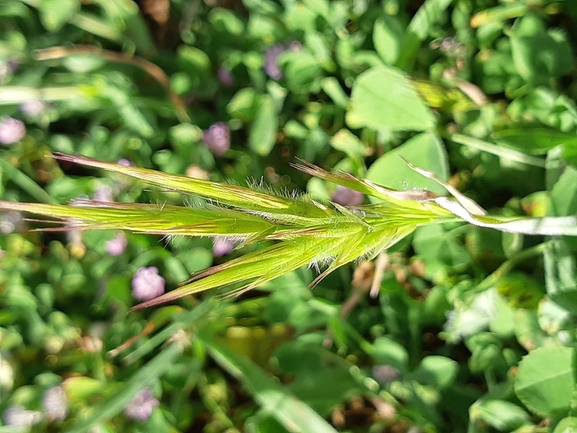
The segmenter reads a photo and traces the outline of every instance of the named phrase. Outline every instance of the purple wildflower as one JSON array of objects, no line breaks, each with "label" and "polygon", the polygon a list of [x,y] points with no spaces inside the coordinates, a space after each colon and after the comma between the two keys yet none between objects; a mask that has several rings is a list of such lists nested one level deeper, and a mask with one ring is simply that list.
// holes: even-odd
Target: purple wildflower
[{"label": "purple wildflower", "polygon": [[68,401],[66,393],[61,386],[55,386],[45,391],[43,395],[43,408],[49,420],[54,421],[61,421],[66,418],[68,409]]},{"label": "purple wildflower", "polygon": [[114,238],[106,242],[106,252],[111,256],[119,256],[123,253],[126,248],[128,242],[124,232],[118,232]]},{"label": "purple wildflower", "polygon": [[234,78],[231,72],[227,67],[221,66],[218,70],[217,75],[218,73],[218,79],[221,86],[226,87],[232,87],[234,84]]},{"label": "purple wildflower", "polygon": [[446,37],[440,44],[439,49],[446,54],[451,57],[463,57],[466,53],[466,48],[464,44],[456,39],[451,37]]},{"label": "purple wildflower", "polygon": [[214,241],[213,250],[213,254],[215,257],[219,257],[223,256],[232,252],[234,248],[234,244],[229,240],[225,238],[219,237]]},{"label": "purple wildflower", "polygon": [[126,416],[132,419],[140,421],[144,421],[148,419],[152,413],[153,409],[159,405],[159,401],[154,397],[150,388],[145,388],[138,392],[131,402],[127,406],[125,409]]},{"label": "purple wildflower", "polygon": [[11,73],[12,73],[16,72],[19,68],[20,66],[20,62],[16,60],[10,60],[6,63],[8,63],[8,67]]},{"label": "purple wildflower", "polygon": [[3,84],[9,76],[13,74],[18,68],[20,64],[19,62],[12,60],[8,60],[10,61],[0,61],[0,84]]},{"label": "purple wildflower", "polygon": [[19,107],[20,111],[29,117],[35,117],[42,113],[46,109],[46,105],[43,101],[37,100],[29,100],[20,104]]},{"label": "purple wildflower", "polygon": [[26,134],[26,130],[25,126],[23,122],[17,119],[8,116],[1,121],[0,122],[0,144],[11,144],[20,141]]},{"label": "purple wildflower", "polygon": [[275,80],[280,80],[283,76],[278,60],[279,56],[286,51],[300,51],[302,48],[302,43],[295,41],[283,44],[276,44],[269,47],[266,51],[264,55],[264,69],[268,76]]},{"label": "purple wildflower", "polygon": [[220,156],[224,154],[230,147],[230,130],[227,124],[223,122],[217,122],[209,127],[209,129],[204,131],[203,140],[206,145],[211,152],[216,156]]},{"label": "purple wildflower", "polygon": [[372,372],[372,377],[382,386],[399,379],[401,372],[397,369],[389,365],[378,365],[373,367]]},{"label": "purple wildflower", "polygon": [[360,192],[353,190],[343,186],[339,185],[336,190],[332,195],[332,200],[336,203],[346,206],[357,206],[362,204],[364,200],[364,195]]},{"label": "purple wildflower", "polygon": [[158,274],[158,268],[154,267],[142,267],[137,270],[132,279],[132,292],[134,297],[139,300],[146,301],[158,297],[164,293],[165,283],[165,279]]},{"label": "purple wildflower", "polygon": [[30,427],[35,424],[39,422],[42,418],[42,413],[38,411],[34,411],[28,410],[24,407],[20,405],[12,405],[5,410],[3,414],[3,420],[5,425],[13,427],[25,428]]}]

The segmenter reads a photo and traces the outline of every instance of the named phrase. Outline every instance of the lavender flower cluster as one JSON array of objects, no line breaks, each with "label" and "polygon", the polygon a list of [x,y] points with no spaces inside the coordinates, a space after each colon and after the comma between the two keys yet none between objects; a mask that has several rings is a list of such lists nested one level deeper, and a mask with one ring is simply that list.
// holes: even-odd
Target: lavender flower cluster
[{"label": "lavender flower cluster", "polygon": [[26,128],[23,122],[19,120],[9,116],[0,121],[0,144],[6,145],[14,143],[19,141],[26,136]]},{"label": "lavender flower cluster", "polygon": [[222,156],[230,147],[230,130],[227,124],[223,122],[217,122],[209,127],[209,129],[204,131],[203,141],[211,152],[216,156]]},{"label": "lavender flower cluster", "polygon": [[151,388],[145,388],[138,392],[131,402],[127,406],[125,409],[126,416],[137,421],[144,421],[149,418],[152,413],[153,409],[159,405],[159,401],[154,397]]},{"label": "lavender flower cluster", "polygon": [[[21,405],[17,404],[10,405],[2,414],[2,422],[7,426],[15,428],[19,431],[26,431],[36,424],[45,419],[49,422],[59,422],[65,420],[68,414],[68,398],[66,392],[62,386],[54,386],[44,392],[42,402],[42,410],[30,410]],[[159,405],[159,401],[154,397],[151,388],[144,388],[136,394],[132,400],[125,408],[125,415],[129,418],[138,421],[146,421],[152,413],[154,408]]]},{"label": "lavender flower cluster", "polygon": [[65,390],[60,386],[54,386],[44,392],[42,402],[42,410],[30,410],[21,405],[17,404],[11,405],[3,412],[2,417],[3,423],[8,426],[20,429],[28,429],[45,418],[50,422],[54,422],[63,421],[66,417],[68,413],[68,399]]},{"label": "lavender flower cluster", "polygon": [[132,294],[137,300],[146,301],[157,297],[163,294],[165,290],[165,279],[158,274],[158,268],[154,266],[150,267],[142,267],[137,270],[132,279]]}]

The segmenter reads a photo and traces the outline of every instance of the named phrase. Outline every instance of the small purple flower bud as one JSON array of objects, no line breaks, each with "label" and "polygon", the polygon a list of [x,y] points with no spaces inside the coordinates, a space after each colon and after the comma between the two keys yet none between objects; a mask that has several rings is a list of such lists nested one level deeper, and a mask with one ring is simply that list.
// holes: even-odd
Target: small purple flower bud
[{"label": "small purple flower bud", "polygon": [[11,144],[20,141],[26,134],[26,130],[25,126],[23,122],[17,119],[10,117],[5,117],[0,123],[0,144]]},{"label": "small purple flower bud", "polygon": [[123,253],[126,248],[128,242],[124,232],[118,232],[114,238],[106,242],[106,252],[111,256],[119,256]]},{"label": "small purple flower bud", "polygon": [[43,101],[37,100],[29,100],[20,104],[19,107],[20,111],[29,117],[35,117],[42,113],[46,109],[46,105]]},{"label": "small purple flower bud", "polygon": [[216,156],[220,156],[224,154],[230,147],[230,130],[227,124],[223,122],[217,122],[209,127],[209,129],[204,131],[203,140],[206,145],[211,152]]},{"label": "small purple flower bud", "polygon": [[234,78],[230,70],[223,66],[221,66],[218,70],[218,79],[221,86],[226,87],[232,87],[234,84]]},{"label": "small purple flower bud", "polygon": [[387,384],[398,379],[401,374],[399,370],[389,365],[378,365],[373,367],[372,372],[372,377],[382,386]]},{"label": "small purple flower bud", "polygon": [[455,40],[451,37],[448,37],[444,38],[440,45],[440,50],[444,52],[448,52],[452,48],[455,43]]},{"label": "small purple flower bud", "polygon": [[213,254],[215,257],[219,257],[223,256],[232,252],[234,248],[234,244],[230,241],[224,238],[220,237],[214,241],[213,250]]},{"label": "small purple flower bud", "polygon": [[129,403],[125,409],[126,416],[132,419],[140,421],[144,421],[148,419],[152,413],[153,409],[159,405],[159,401],[154,397],[150,388],[144,388],[136,394],[133,400]]},{"label": "small purple flower bud", "polygon": [[332,195],[332,199],[334,202],[344,206],[357,206],[362,204],[364,200],[364,195],[360,192],[353,190],[343,186],[339,185],[336,190]]},{"label": "small purple flower bud", "polygon": [[118,161],[118,164],[129,167],[133,165],[128,159],[124,158],[123,158]]},{"label": "small purple flower bud", "polygon": [[54,421],[61,421],[66,418],[68,409],[68,401],[66,393],[61,386],[55,386],[45,391],[43,395],[43,408],[49,420]]},{"label": "small purple flower bud", "polygon": [[11,73],[12,73],[16,72],[19,68],[20,66],[20,62],[16,60],[9,60],[8,62],[8,66]]},{"label": "small purple flower bud", "polygon": [[275,80],[280,80],[283,76],[278,60],[278,58],[283,52],[288,51],[300,51],[302,48],[302,44],[297,41],[293,41],[288,43],[282,44],[276,44],[270,47],[265,51],[264,58],[264,69],[268,76]]},{"label": "small purple flower bud", "polygon": [[26,428],[30,427],[35,424],[39,422],[42,418],[42,413],[38,411],[34,411],[28,410],[24,407],[20,405],[12,405],[5,410],[3,414],[3,420],[5,425],[13,427]]},{"label": "small purple flower bud", "polygon": [[165,279],[158,274],[158,268],[154,267],[142,267],[137,270],[132,279],[132,292],[134,297],[139,300],[146,301],[158,297],[164,293],[165,283]]},{"label": "small purple flower bud", "polygon": [[285,50],[284,44],[275,44],[267,49],[264,55],[264,69],[267,75],[274,80],[278,80],[282,78],[283,74],[278,63],[278,58]]}]

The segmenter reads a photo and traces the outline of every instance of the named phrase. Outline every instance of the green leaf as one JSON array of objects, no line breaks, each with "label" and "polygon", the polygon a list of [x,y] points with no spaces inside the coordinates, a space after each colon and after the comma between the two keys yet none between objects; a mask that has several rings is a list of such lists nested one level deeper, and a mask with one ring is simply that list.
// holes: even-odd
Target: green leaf
[{"label": "green leaf", "polygon": [[400,157],[423,169],[432,172],[439,178],[445,182],[448,178],[448,168],[446,151],[438,137],[434,133],[426,132],[414,137],[395,149],[386,153],[371,165],[367,173],[367,179],[384,186],[394,189],[404,189],[415,188],[424,189],[441,194],[445,194],[445,189],[435,181],[424,177],[410,168]]},{"label": "green leaf", "polygon": [[216,30],[224,31],[236,36],[241,36],[245,30],[244,22],[238,18],[232,11],[225,8],[216,7],[211,10],[209,16],[209,20]]},{"label": "green leaf", "polygon": [[97,393],[99,393],[106,387],[106,383],[102,381],[88,377],[82,376],[78,376],[74,377],[70,377],[63,382],[63,387],[66,392],[68,397],[72,403],[76,404],[84,400]]},{"label": "green leaf", "polygon": [[452,270],[459,269],[473,261],[470,255],[455,236],[451,234],[451,231],[440,225],[430,225],[417,228],[415,232],[413,240],[413,246],[418,257],[422,260],[425,267],[425,275],[435,280],[440,276],[445,275]]},{"label": "green leaf", "polygon": [[177,53],[177,64],[183,72],[186,72],[191,83],[192,88],[196,89],[200,92],[205,92],[210,89],[211,61],[208,55],[203,50],[183,44],[179,46]]},{"label": "green leaf", "polygon": [[545,273],[545,279],[547,291],[551,300],[566,310],[574,314],[577,314],[577,281],[576,277],[577,266],[574,253],[567,243],[562,239],[548,241],[545,245],[544,261]]},{"label": "green leaf", "polygon": [[532,82],[546,83],[552,78],[560,76],[570,72],[573,66],[571,47],[565,34],[558,30],[545,31],[542,19],[535,14],[529,13],[518,20],[511,35],[511,49],[513,61],[516,69],[520,76],[527,81]]},{"label": "green leaf", "polygon": [[20,170],[3,159],[0,159],[0,179],[4,175],[35,199],[47,203],[56,203],[55,199],[43,189],[32,179]]},{"label": "green leaf", "polygon": [[269,95],[264,95],[260,97],[256,113],[254,122],[251,126],[248,141],[248,145],[253,151],[262,156],[267,156],[275,145],[276,141],[276,136],[278,125],[278,117],[273,98]]},{"label": "green leaf", "polygon": [[483,10],[474,15],[471,20],[471,26],[475,28],[477,27],[490,26],[493,28],[498,27],[501,34],[503,28],[504,22],[512,18],[516,18],[525,15],[529,9],[529,4],[519,2],[517,3],[505,4]]},{"label": "green leaf", "polygon": [[[551,300],[567,311],[573,314],[577,313],[577,264],[573,250],[574,240],[569,238],[562,238],[549,241],[545,244],[544,263],[546,288]],[[577,214],[577,191],[575,187],[577,180],[577,169],[568,165],[553,187],[550,194],[551,208],[553,214],[561,216]]]},{"label": "green leaf", "polygon": [[256,92],[253,88],[243,88],[234,95],[227,106],[227,111],[230,115],[243,121],[252,121],[256,116],[258,104],[258,96]]},{"label": "green leaf", "polygon": [[357,77],[353,85],[351,100],[351,108],[346,117],[347,124],[352,128],[369,127],[375,129],[387,128],[394,131],[415,130],[424,130],[433,128],[436,124],[436,120],[431,112],[421,99],[407,77],[394,68],[379,66],[370,69]]},{"label": "green leaf", "polygon": [[372,353],[376,364],[392,366],[401,372],[406,372],[408,369],[408,354],[405,348],[398,343],[386,337],[379,337],[373,342]]},{"label": "green leaf", "polygon": [[565,145],[571,147],[577,146],[577,137],[573,134],[568,134],[554,129],[538,128],[513,128],[496,132],[492,135],[496,142],[516,149],[528,154],[540,155],[545,154],[551,149],[560,145]]},{"label": "green leaf", "polygon": [[243,383],[258,404],[270,414],[289,431],[309,431],[317,433],[336,433],[335,429],[310,407],[290,393],[288,389],[272,378],[264,371],[248,359],[237,354],[225,346],[217,342],[209,333],[201,331],[197,336],[207,347],[209,352],[218,364]]},{"label": "green leaf", "polygon": [[322,89],[332,100],[338,107],[342,108],[346,108],[349,103],[349,98],[342,89],[341,85],[335,77],[326,77],[321,80],[321,85]]},{"label": "green leaf", "polygon": [[331,138],[330,143],[333,148],[344,153],[353,160],[357,161],[362,160],[367,153],[367,146],[356,136],[346,129],[341,129]]},{"label": "green leaf", "polygon": [[514,329],[517,340],[525,349],[529,351],[534,349],[543,345],[544,339],[544,335],[539,323],[539,322],[536,312],[523,309],[514,311]]},{"label": "green leaf", "polygon": [[285,343],[276,351],[274,355],[278,362],[279,367],[283,372],[295,377],[290,386],[291,391],[323,416],[329,415],[331,410],[344,401],[348,395],[357,394],[364,390],[352,376],[350,370],[352,365],[346,362],[332,363],[333,355],[315,343],[303,339]]},{"label": "green leaf", "polygon": [[509,160],[538,167],[545,167],[545,161],[541,158],[531,156],[517,150],[493,144],[485,141],[459,134],[455,134],[450,138],[455,142],[466,145],[472,148],[487,152]]},{"label": "green leaf", "polygon": [[577,418],[575,417],[569,417],[562,419],[557,425],[554,430],[553,433],[577,433]]},{"label": "green leaf", "polygon": [[536,349],[523,358],[520,363],[514,385],[517,396],[530,410],[542,416],[557,416],[568,412],[575,385],[575,354],[573,348],[563,347],[544,347]]},{"label": "green leaf", "polygon": [[416,34],[420,40],[424,40],[428,36],[429,36],[433,28],[437,23],[437,21],[444,17],[447,8],[452,2],[452,0],[426,0],[419,9],[409,24],[407,32]]},{"label": "green leaf", "polygon": [[124,389],[105,402],[98,405],[89,417],[84,419],[77,419],[74,426],[66,432],[70,433],[79,433],[87,431],[90,427],[104,420],[111,418],[123,410],[140,390],[150,386],[171,367],[182,352],[182,343],[174,342],[166,347],[157,355],[136,373],[126,381]]},{"label": "green leaf", "polygon": [[417,368],[412,372],[411,377],[415,380],[422,384],[429,385],[442,389],[449,387],[455,381],[459,367],[457,362],[446,357],[440,356],[426,356],[421,362]]},{"label": "green leaf", "polygon": [[446,10],[453,0],[426,0],[421,6],[408,25],[403,42],[400,48],[400,55],[396,65],[403,69],[407,69],[413,63],[415,59],[422,41],[433,32],[432,31],[439,20],[446,16]]},{"label": "green leaf", "polygon": [[398,20],[395,18],[388,15],[384,15],[375,21],[373,32],[373,41],[376,50],[385,63],[389,65],[394,65],[399,56],[403,34],[403,30]]},{"label": "green leaf", "polygon": [[294,92],[310,92],[317,79],[321,76],[322,70],[318,59],[310,53],[298,51],[293,52],[287,51],[279,55],[279,63],[283,66],[282,69],[284,71],[287,83],[287,87]]},{"label": "green leaf", "polygon": [[80,2],[77,0],[40,0],[39,6],[40,20],[46,29],[51,32],[57,32],[68,22],[73,18],[76,13],[80,8]]},{"label": "green leaf", "polygon": [[530,418],[526,412],[518,406],[510,402],[502,400],[483,400],[474,404],[470,409],[470,415],[472,420],[476,422],[481,421],[500,431],[506,432],[510,432],[529,422]]},{"label": "green leaf", "polygon": [[574,185],[577,185],[577,169],[573,167],[568,166],[553,187],[551,191],[551,204],[554,215],[563,216],[573,215],[577,213],[577,190]]}]

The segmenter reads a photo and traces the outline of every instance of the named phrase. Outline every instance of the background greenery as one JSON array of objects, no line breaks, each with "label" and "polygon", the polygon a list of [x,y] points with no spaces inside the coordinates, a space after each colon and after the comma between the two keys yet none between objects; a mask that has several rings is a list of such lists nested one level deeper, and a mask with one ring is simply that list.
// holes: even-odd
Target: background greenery
[{"label": "background greenery", "polygon": [[[242,183],[253,177],[278,189],[305,190],[321,201],[335,195],[335,186],[307,178],[288,165],[299,157],[328,168],[337,168],[396,189],[439,188],[399,162],[398,154],[445,179],[495,214],[540,216],[577,214],[577,117],[574,54],[577,9],[571,1],[329,0],[157,0],[0,0],[0,199],[64,203],[79,197],[181,204],[185,198],[110,174],[57,163],[50,152],[59,151],[207,178]],[[315,271],[303,268],[233,300],[208,294],[173,305],[130,313],[133,275],[142,267],[157,267],[169,291],[197,271],[244,253],[215,251],[211,239],[173,239],[127,234],[127,245],[120,255],[110,255],[107,242],[119,235],[113,232],[38,232],[36,223],[15,212],[0,215],[0,431],[69,432],[284,432],[577,432],[574,398],[577,297],[574,239],[522,237],[461,225],[427,226],[388,252],[388,265],[377,298],[367,296],[374,268],[366,263],[339,269],[311,291]],[[209,132],[216,123],[222,131],[217,141]]]}]

